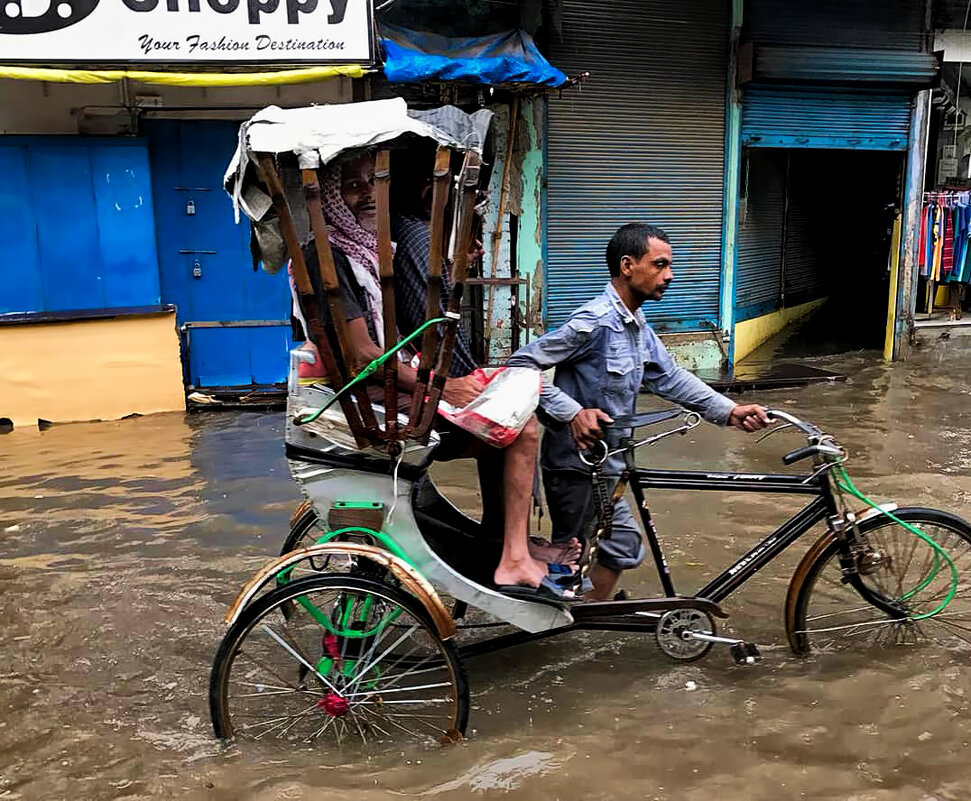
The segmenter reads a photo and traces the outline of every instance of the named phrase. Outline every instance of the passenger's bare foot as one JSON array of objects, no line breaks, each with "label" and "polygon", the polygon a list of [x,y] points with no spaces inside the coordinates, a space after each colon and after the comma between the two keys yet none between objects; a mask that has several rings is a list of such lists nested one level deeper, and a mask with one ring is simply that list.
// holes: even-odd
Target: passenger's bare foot
[{"label": "passenger's bare foot", "polygon": [[530,555],[536,560],[548,563],[571,565],[576,565],[581,555],[582,547],[578,539],[574,538],[565,543],[552,543],[540,537],[531,536],[528,543]]},{"label": "passenger's bare foot", "polygon": [[530,558],[522,561],[502,560],[494,572],[494,581],[496,585],[504,585],[538,587],[547,574],[547,563]]}]

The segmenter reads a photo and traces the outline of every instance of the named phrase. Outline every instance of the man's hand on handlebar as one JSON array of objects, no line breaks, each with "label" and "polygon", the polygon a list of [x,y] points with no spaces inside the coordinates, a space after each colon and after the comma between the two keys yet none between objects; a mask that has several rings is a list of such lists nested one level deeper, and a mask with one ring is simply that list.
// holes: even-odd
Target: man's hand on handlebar
[{"label": "man's hand on handlebar", "polygon": [[593,447],[604,436],[600,425],[600,421],[613,422],[612,418],[600,409],[592,408],[584,408],[576,414],[570,424],[572,434],[579,448],[586,449]]},{"label": "man's hand on handlebar", "polygon": [[736,405],[729,416],[728,424],[748,432],[754,432],[765,428],[771,424],[771,420],[767,414],[765,408],[757,404],[750,404],[746,405]]}]

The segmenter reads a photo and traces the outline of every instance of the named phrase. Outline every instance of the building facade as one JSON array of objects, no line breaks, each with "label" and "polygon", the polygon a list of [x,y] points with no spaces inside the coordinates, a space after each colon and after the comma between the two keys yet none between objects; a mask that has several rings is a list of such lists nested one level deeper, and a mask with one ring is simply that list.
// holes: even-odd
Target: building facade
[{"label": "building facade", "polygon": [[498,361],[517,345],[559,324],[607,281],[603,252],[612,230],[629,219],[645,219],[668,230],[674,243],[676,282],[662,303],[646,306],[649,319],[684,363],[700,371],[729,368],[773,333],[826,302],[866,331],[866,343],[893,358],[905,357],[912,338],[918,286],[914,219],[920,214],[931,85],[940,79],[930,9],[903,0],[800,3],[793,0],[707,0],[693,5],[664,0],[570,0],[503,5],[426,0],[390,10],[388,21],[417,28],[431,19],[446,36],[526,27],[552,63],[572,76],[589,71],[586,82],[557,91],[506,91],[478,86],[396,86],[352,70],[325,81],[295,85],[171,86],[124,78],[105,85],[14,79],[16,68],[1,69],[0,154],[9,180],[0,191],[0,377],[0,415],[18,423],[99,418],[182,408],[186,392],[211,393],[230,386],[256,393],[284,381],[290,340],[287,283],[254,266],[247,227],[236,224],[221,182],[241,121],[263,106],[347,102],[398,93],[425,105],[447,102],[492,108],[490,208],[485,219],[483,269],[473,285],[474,319],[484,356]]}]

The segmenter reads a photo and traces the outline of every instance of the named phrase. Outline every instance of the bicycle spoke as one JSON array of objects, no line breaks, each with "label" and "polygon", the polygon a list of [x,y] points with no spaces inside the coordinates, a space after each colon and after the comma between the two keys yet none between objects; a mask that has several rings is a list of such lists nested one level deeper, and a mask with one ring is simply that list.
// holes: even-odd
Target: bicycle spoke
[{"label": "bicycle spoke", "polygon": [[452,703],[452,699],[448,698],[432,698],[430,699],[404,700],[374,701],[362,701],[354,703],[354,708],[360,707],[371,706],[414,704],[447,703]]},{"label": "bicycle spoke", "polygon": [[337,719],[336,717],[330,717],[323,725],[305,739],[305,742],[310,742],[316,739],[326,731]]},{"label": "bicycle spoke", "polygon": [[[372,726],[382,733],[386,737],[390,739],[392,738],[392,735],[380,726],[373,720],[369,718],[365,720],[365,726]],[[357,719],[353,707],[349,713]],[[359,712],[363,712],[365,710],[358,710]]]},{"label": "bicycle spoke", "polygon": [[365,667],[360,669],[359,673],[354,677],[352,681],[345,685],[345,692],[350,689],[362,680],[365,675],[377,665],[401,643],[418,629],[417,623],[409,629],[403,634],[376,659],[368,663]]},{"label": "bicycle spoke", "polygon": [[[395,727],[403,731],[411,737],[418,739],[423,738],[420,733],[405,727],[393,720],[391,720],[384,716],[380,716],[381,722],[386,722]],[[363,710],[374,716],[378,715],[370,710]]]},{"label": "bicycle spoke", "polygon": [[354,724],[357,729],[360,736],[363,744],[366,746],[368,742],[365,734],[356,715],[351,711],[349,709],[349,714]]},{"label": "bicycle spoke", "polygon": [[312,713],[316,706],[316,702],[297,714],[286,717],[284,721],[270,728],[255,736],[255,739],[260,739],[267,734],[283,725],[288,720],[292,720],[291,726],[300,718]]},{"label": "bicycle spoke", "polygon": [[273,632],[267,625],[263,625],[263,630],[298,661],[311,672],[316,676],[330,689],[336,693],[337,691],[333,684],[314,667],[301,655]]},{"label": "bicycle spoke", "polygon": [[258,667],[266,672],[284,685],[292,684],[288,680],[283,677],[274,669],[256,659],[251,653],[240,650],[237,655],[237,658],[241,656],[248,660]]},{"label": "bicycle spoke", "polygon": [[441,716],[430,716],[414,715],[402,713],[393,713],[382,716],[388,718],[405,718],[417,720],[421,724],[427,727],[436,733],[436,735],[440,735],[446,730],[440,725],[427,722],[430,720],[442,720]]},{"label": "bicycle spoke", "polygon": [[971,635],[971,628],[953,623],[952,621],[945,619],[940,619],[936,616],[926,619],[926,620],[939,623],[951,629],[953,634],[971,645],[971,640],[969,640],[967,635],[959,633],[962,631]]},{"label": "bicycle spoke", "polygon": [[393,693],[397,693],[452,686],[449,681],[430,684],[389,689],[384,688],[377,690],[356,693],[346,694],[343,696],[348,699]]}]

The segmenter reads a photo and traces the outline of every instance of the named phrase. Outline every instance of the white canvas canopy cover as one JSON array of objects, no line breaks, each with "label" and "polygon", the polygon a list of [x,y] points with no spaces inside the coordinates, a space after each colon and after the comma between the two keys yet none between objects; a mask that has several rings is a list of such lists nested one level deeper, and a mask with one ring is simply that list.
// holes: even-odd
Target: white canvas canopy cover
[{"label": "white canvas canopy cover", "polygon": [[461,150],[481,151],[493,112],[483,109],[470,115],[451,105],[429,110],[409,110],[403,98],[385,100],[284,109],[274,106],[263,109],[241,125],[236,151],[225,173],[225,188],[233,199],[238,222],[240,208],[253,220],[261,220],[270,206],[270,199],[252,185],[257,177],[251,160],[254,153],[295,153],[300,169],[316,169],[331,162],[343,152],[389,142],[405,135],[413,135]]}]

